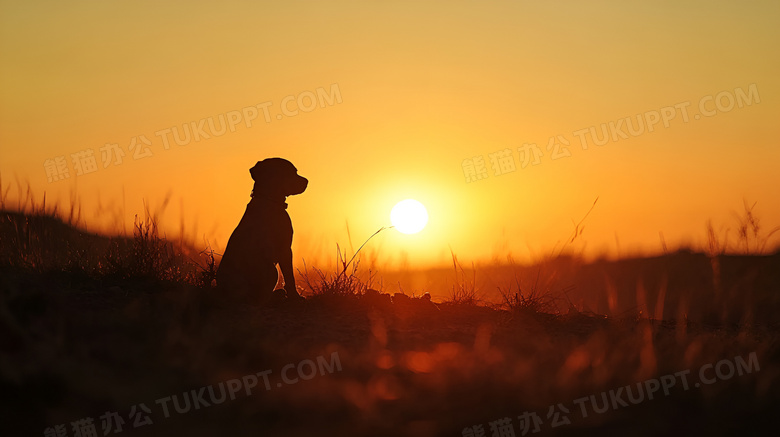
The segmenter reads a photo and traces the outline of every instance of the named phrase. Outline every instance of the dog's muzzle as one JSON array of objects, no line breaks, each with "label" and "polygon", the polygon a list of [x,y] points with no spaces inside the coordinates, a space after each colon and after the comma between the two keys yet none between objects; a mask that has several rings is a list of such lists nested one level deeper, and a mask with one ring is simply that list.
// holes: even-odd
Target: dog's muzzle
[{"label": "dog's muzzle", "polygon": [[293,193],[290,194],[294,195],[303,193],[306,189],[308,185],[308,179],[305,178],[301,176],[298,176],[296,181],[295,184],[295,189]]}]

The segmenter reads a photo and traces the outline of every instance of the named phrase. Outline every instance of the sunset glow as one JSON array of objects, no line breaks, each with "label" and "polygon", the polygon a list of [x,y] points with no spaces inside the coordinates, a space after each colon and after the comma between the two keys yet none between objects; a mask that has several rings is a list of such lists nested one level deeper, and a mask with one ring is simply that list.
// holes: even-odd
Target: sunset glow
[{"label": "sunset glow", "polygon": [[566,246],[590,259],[660,253],[666,248],[706,246],[706,225],[710,220],[719,232],[736,227],[735,216],[747,199],[769,228],[780,224],[780,205],[772,188],[780,184],[776,169],[780,154],[775,138],[780,104],[780,59],[776,53],[778,4],[766,1],[750,10],[728,2],[680,3],[671,15],[654,13],[655,5],[627,4],[605,9],[575,2],[563,8],[542,2],[501,2],[489,6],[445,2],[364,4],[308,2],[306,6],[247,4],[229,8],[173,1],[144,12],[128,3],[81,3],[74,7],[54,4],[42,9],[27,3],[6,3],[1,17],[0,63],[0,172],[8,206],[28,192],[63,210],[78,206],[84,227],[107,232],[131,232],[133,217],[147,208],[160,214],[160,229],[201,246],[207,240],[219,252],[243,213],[253,185],[247,170],[258,160],[276,156],[289,159],[310,182],[307,192],[288,201],[295,228],[295,261],[331,259],[337,244],[345,247],[351,235],[371,235],[403,193],[413,191],[437,222],[412,242],[381,235],[366,251],[377,250],[377,263],[397,268],[401,251],[414,266],[448,266],[453,251],[474,261],[539,260],[564,242],[597,196],[599,200],[576,243]]},{"label": "sunset glow", "polygon": [[422,203],[413,199],[406,199],[396,204],[393,208],[390,215],[391,222],[398,231],[407,234],[414,234],[420,232],[426,225],[428,221],[428,216],[427,211]]}]

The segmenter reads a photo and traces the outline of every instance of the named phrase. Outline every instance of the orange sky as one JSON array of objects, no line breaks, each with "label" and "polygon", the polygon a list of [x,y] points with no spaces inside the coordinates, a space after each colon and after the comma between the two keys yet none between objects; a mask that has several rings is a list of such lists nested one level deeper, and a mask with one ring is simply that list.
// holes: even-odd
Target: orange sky
[{"label": "orange sky", "polygon": [[[295,262],[334,255],[336,242],[347,248],[347,222],[356,248],[371,234],[389,223],[389,210],[400,199],[415,198],[427,205],[431,221],[421,234],[405,235],[389,229],[368,244],[383,264],[419,266],[450,262],[450,248],[464,261],[502,259],[509,253],[519,260],[543,256],[572,233],[573,226],[600,197],[575,248],[591,256],[660,251],[660,231],[669,245],[702,243],[707,219],[719,229],[734,228],[744,199],[758,203],[756,209],[766,229],[780,225],[778,117],[780,113],[780,57],[778,53],[780,6],[777,2],[655,2],[644,5],[619,2],[374,2],[165,2],[1,2],[0,7],[0,172],[4,188],[15,178],[29,183],[37,197],[67,201],[70,191],[78,194],[88,226],[98,227],[115,222],[108,210],[125,211],[127,227],[146,201],[155,210],[169,192],[172,199],[161,222],[171,235],[178,232],[182,210],[186,232],[221,249],[243,213],[252,185],[248,170],[257,160],[277,155],[291,160],[311,182],[305,194],[288,199],[295,229]],[[202,124],[203,133],[233,115],[233,130],[177,145],[166,129]],[[582,147],[579,130],[591,127],[600,136],[602,123],[615,138],[604,145]],[[467,183],[462,162],[482,155],[489,177]],[[98,169],[79,176],[70,155],[92,149]],[[489,155],[509,148],[516,170],[496,175]],[[49,182],[45,162],[62,156],[70,177]],[[102,162],[101,147],[115,143],[125,154],[121,164]],[[519,146],[535,144],[543,154],[523,168]],[[645,124],[634,136],[620,120],[639,114]],[[559,135],[569,143],[568,151],[547,149],[548,140]],[[143,135],[151,145],[137,148],[139,160],[128,149],[133,138]],[[318,91],[324,100],[311,104]]]}]

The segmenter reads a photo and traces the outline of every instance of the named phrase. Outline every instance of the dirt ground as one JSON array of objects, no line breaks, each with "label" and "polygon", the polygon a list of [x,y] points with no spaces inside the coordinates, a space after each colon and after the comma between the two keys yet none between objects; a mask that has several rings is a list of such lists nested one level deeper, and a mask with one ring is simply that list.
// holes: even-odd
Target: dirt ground
[{"label": "dirt ground", "polygon": [[773,435],[780,427],[775,414],[780,403],[780,361],[777,330],[770,326],[709,325],[693,322],[655,321],[636,317],[616,318],[576,312],[556,315],[496,309],[467,304],[437,304],[426,300],[377,296],[315,296],[300,304],[284,303],[272,308],[226,304],[210,289],[153,281],[130,281],[114,286],[79,274],[24,274],[7,269],[3,272],[2,339],[2,435],[104,435],[121,430],[125,436],[320,435],[410,436],[631,435]]}]

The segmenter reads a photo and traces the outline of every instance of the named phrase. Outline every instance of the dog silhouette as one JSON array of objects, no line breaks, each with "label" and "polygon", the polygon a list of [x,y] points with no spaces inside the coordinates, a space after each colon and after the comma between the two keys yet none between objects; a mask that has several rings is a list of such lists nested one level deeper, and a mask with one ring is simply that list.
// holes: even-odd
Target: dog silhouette
[{"label": "dog silhouette", "polygon": [[287,298],[302,299],[296,288],[294,275],[291,245],[293,236],[292,222],[287,211],[286,197],[303,193],[307,187],[309,180],[297,174],[297,170],[291,162],[281,158],[269,158],[258,162],[250,170],[251,177],[255,181],[250,201],[242,218],[229,239],[216,275],[217,285],[223,292],[236,299],[268,301],[274,296],[274,289],[279,280],[278,263],[284,280],[284,291]]}]

